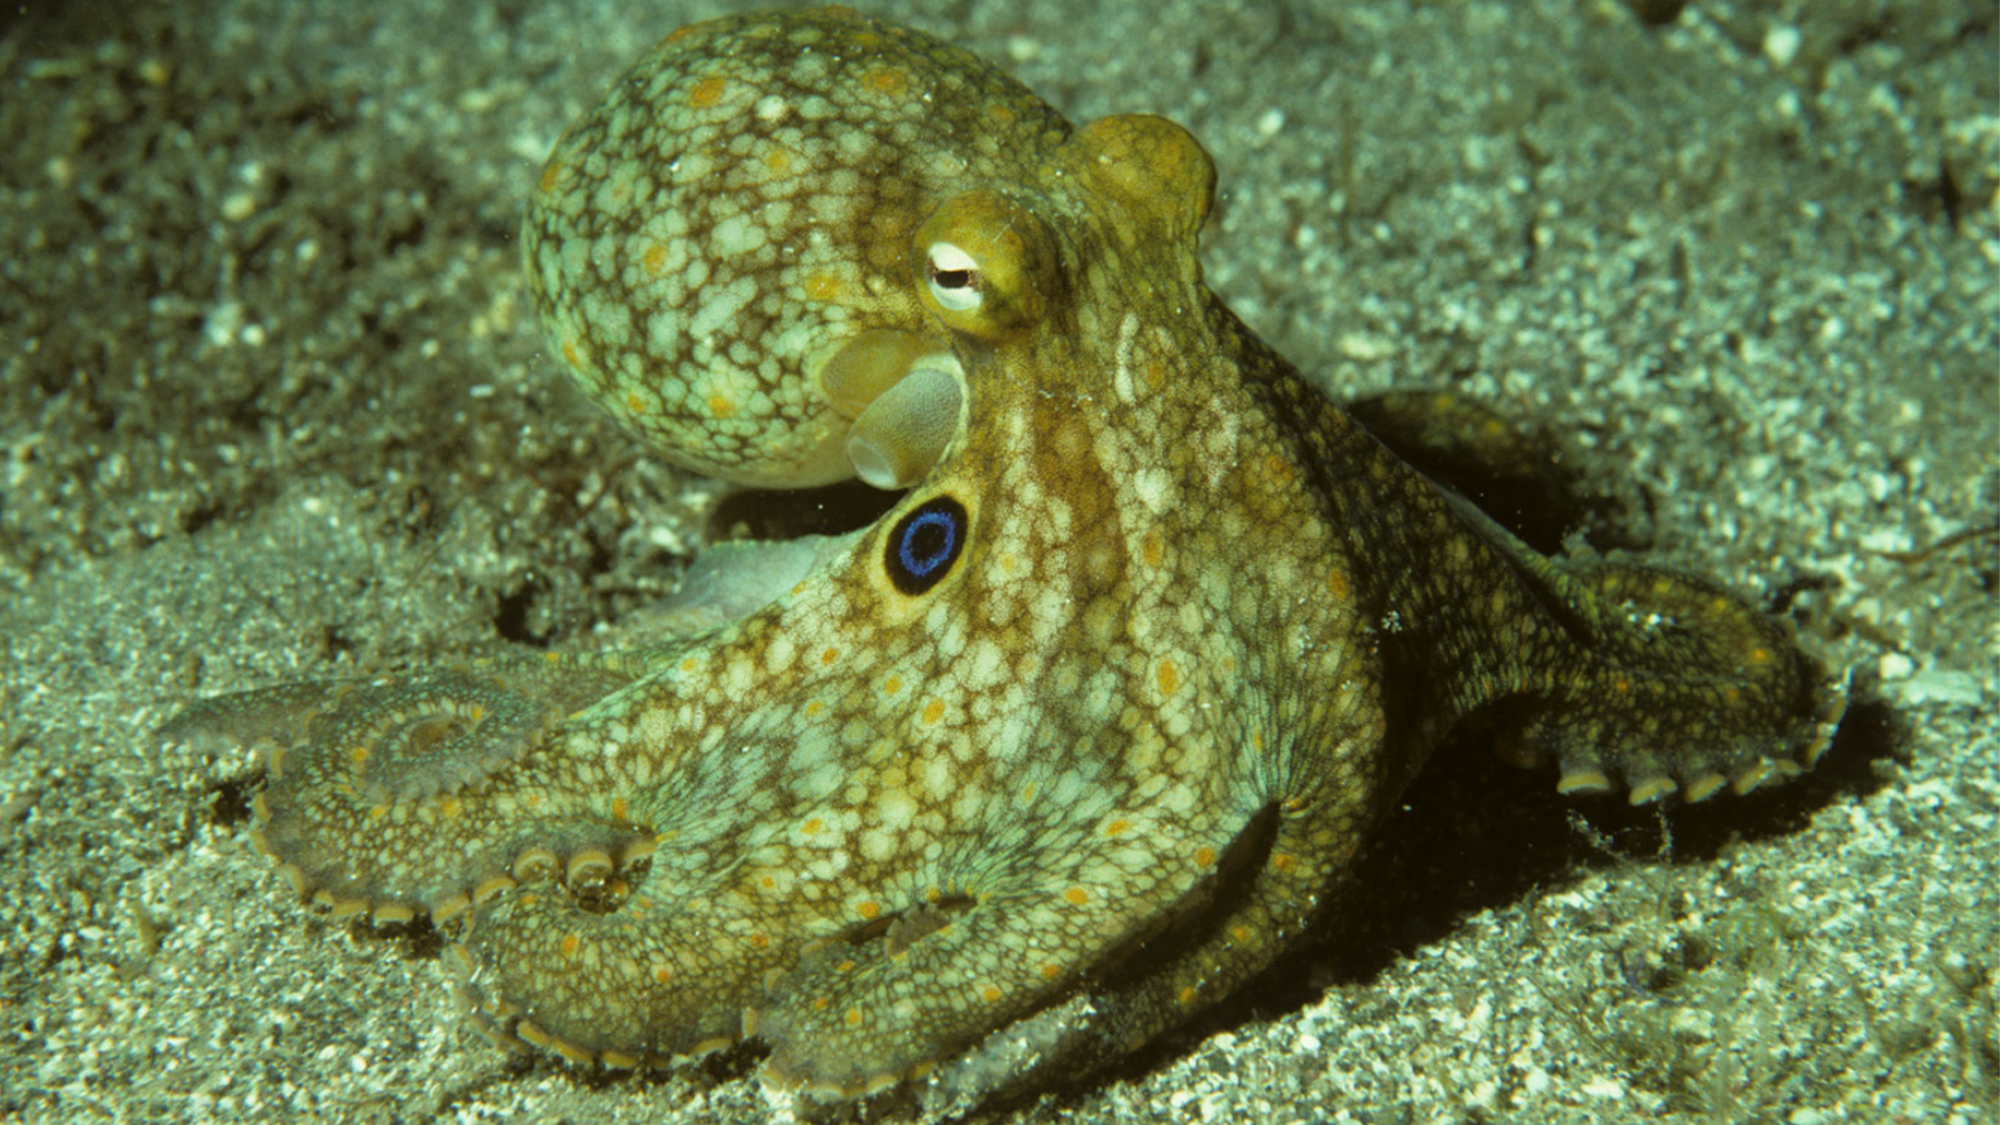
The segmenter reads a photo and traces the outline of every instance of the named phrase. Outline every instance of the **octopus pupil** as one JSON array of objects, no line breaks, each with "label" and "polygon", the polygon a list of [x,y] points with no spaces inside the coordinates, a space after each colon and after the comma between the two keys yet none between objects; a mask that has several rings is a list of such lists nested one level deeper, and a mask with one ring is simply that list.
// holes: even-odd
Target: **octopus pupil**
[{"label": "octopus pupil", "polygon": [[942,579],[961,552],[966,516],[963,506],[949,497],[936,497],[904,516],[892,531],[886,559],[887,570],[893,584],[904,594],[916,594],[928,589]]},{"label": "octopus pupil", "polygon": [[952,290],[973,288],[974,283],[974,272],[966,269],[946,270],[933,270],[932,272],[932,282],[942,289]]}]

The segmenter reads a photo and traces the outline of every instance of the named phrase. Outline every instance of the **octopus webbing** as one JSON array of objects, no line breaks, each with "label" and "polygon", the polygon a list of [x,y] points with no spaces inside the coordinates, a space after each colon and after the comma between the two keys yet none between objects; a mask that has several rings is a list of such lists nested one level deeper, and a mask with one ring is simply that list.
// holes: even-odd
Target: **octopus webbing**
[{"label": "octopus webbing", "polygon": [[1114,115],[1077,128],[998,68],[922,34],[839,9],[736,16],[681,29],[657,45],[554,147],[523,223],[525,270],[551,345],[583,387],[678,465],[747,485],[789,489],[856,477],[901,496],[867,527],[823,540],[714,548],[713,603],[647,651],[503,658],[350,682],[289,684],[195,704],[170,732],[265,746],[254,836],[314,905],[386,924],[430,917],[474,1019],[494,1037],[607,1068],[656,1065],[756,1039],[770,1084],[850,1097],[919,1078],[1021,1020],[1065,1008],[1037,1075],[1077,1074],[1127,1053],[1233,989],[1331,910],[1368,835],[1436,746],[1470,735],[1573,792],[1622,792],[1632,803],[1745,792],[1810,767],[1829,744],[1844,693],[1780,622],[1709,581],[1618,559],[1543,556],[1392,454],[1241,323],[1202,280],[1197,239],[1216,189],[1212,159],[1184,129],[1155,115]]}]

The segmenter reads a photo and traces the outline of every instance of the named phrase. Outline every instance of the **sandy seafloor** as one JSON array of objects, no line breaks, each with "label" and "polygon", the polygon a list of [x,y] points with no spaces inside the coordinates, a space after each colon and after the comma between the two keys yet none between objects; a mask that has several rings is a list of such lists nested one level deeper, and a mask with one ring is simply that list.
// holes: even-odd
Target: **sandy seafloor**
[{"label": "sandy seafloor", "polygon": [[[1518,775],[1470,758],[1440,761],[1418,784],[1363,875],[1362,914],[1213,1018],[1101,1084],[999,1113],[1016,1122],[1994,1121],[2000,1113],[2000,765],[1995,734],[2000,129],[1994,4],[1875,0],[1703,3],[1655,28],[1617,2],[1093,5],[1051,2],[874,5],[1003,62],[1075,119],[1149,109],[1186,123],[1216,155],[1224,192],[1205,241],[1211,281],[1255,327],[1341,392],[1449,384],[1548,422],[1586,450],[1590,473],[1631,500],[1623,524],[1654,559],[1705,571],[1777,601],[1865,690],[1828,763],[1802,786],[1666,816],[1553,798],[1551,775]],[[655,38],[726,3],[220,0],[214,3],[33,5],[0,17],[0,589],[0,1121],[771,1121],[792,1111],[735,1069],[608,1079],[494,1051],[455,1015],[432,943],[313,919],[245,838],[250,761],[162,745],[149,733],[187,699],[289,677],[387,670],[524,643],[588,648],[672,588],[714,492],[652,462],[569,386],[543,351],[517,273],[514,228],[538,161],[560,131]]]}]

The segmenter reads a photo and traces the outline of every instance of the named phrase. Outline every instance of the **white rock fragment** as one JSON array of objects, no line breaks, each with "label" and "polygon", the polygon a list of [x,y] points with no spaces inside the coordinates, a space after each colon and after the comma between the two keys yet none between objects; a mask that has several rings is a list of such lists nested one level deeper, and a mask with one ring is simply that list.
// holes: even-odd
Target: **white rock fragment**
[{"label": "white rock fragment", "polygon": [[1768,31],[1762,43],[1763,54],[1774,64],[1781,67],[1789,65],[1796,57],[1802,41],[1802,35],[1798,28],[1789,26],[1777,26]]}]

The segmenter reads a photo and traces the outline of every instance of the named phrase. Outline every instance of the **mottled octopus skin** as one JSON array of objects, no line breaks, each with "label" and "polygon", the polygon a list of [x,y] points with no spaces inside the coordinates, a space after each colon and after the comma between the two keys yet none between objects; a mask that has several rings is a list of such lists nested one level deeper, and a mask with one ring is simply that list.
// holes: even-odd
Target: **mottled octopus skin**
[{"label": "mottled octopus skin", "polygon": [[843,476],[836,439],[851,411],[829,406],[817,380],[832,355],[863,330],[890,329],[956,360],[964,397],[957,436],[894,508],[747,617],[644,653],[520,658],[342,685],[288,685],[196,705],[173,731],[271,745],[257,836],[313,901],[390,923],[428,912],[455,940],[447,955],[483,1028],[607,1066],[661,1063],[751,1036],[768,1044],[767,1081],[843,1095],[920,1075],[1012,1022],[1082,994],[1093,1001],[1045,1065],[1076,1070],[1114,1058],[1233,989],[1332,904],[1369,831],[1444,737],[1471,728],[1515,761],[1557,763],[1563,789],[1698,799],[1799,771],[1827,746],[1841,695],[1782,625],[1704,581],[1620,561],[1544,559],[1392,456],[1242,325],[1202,283],[1196,237],[1214,191],[1211,160],[1187,133],[1158,117],[1109,117],[1078,131],[998,70],[917,33],[838,10],[734,16],[666,38],[554,150],[524,226],[528,274],[553,344],[588,390],[679,462],[750,482],[796,484]]}]

